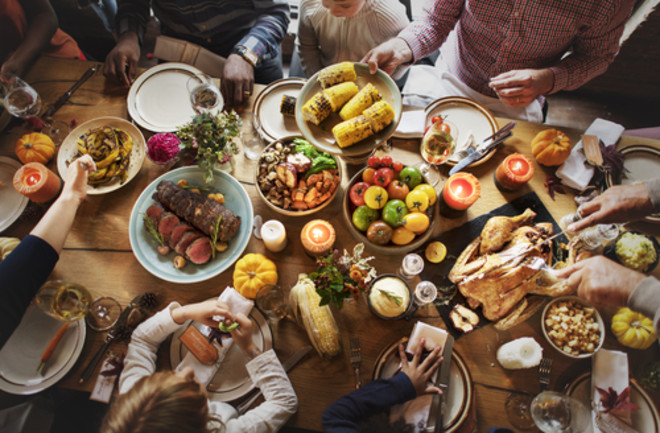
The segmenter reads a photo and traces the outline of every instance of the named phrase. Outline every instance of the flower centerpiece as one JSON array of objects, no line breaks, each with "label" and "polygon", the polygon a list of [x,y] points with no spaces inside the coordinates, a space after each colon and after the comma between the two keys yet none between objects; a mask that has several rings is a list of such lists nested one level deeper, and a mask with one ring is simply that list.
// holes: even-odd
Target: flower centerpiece
[{"label": "flower centerpiece", "polygon": [[196,114],[189,123],[179,127],[175,135],[180,139],[182,148],[196,150],[196,159],[199,166],[205,171],[204,179],[207,184],[213,183],[213,171],[216,164],[221,164],[231,163],[233,158],[239,151],[234,139],[239,135],[239,128],[242,124],[239,115],[232,109],[229,113],[224,111],[216,114],[206,112]]},{"label": "flower centerpiece", "polygon": [[324,257],[317,260],[316,264],[317,269],[309,275],[314,282],[317,292],[321,298],[320,305],[332,304],[338,308],[342,308],[344,300],[352,296],[356,301],[360,293],[366,289],[377,274],[375,268],[368,263],[375,257],[362,257],[364,250],[364,243],[359,243],[354,247],[352,255],[346,249],[341,256],[337,250]]}]

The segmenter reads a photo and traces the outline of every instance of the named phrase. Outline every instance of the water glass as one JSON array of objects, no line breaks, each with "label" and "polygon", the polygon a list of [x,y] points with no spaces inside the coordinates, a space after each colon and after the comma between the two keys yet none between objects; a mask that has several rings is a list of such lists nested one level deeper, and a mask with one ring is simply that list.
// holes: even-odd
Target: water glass
[{"label": "water glass", "polygon": [[424,267],[424,259],[418,254],[414,253],[410,253],[405,256],[402,261],[401,266],[399,270],[399,274],[403,277],[407,279],[411,279],[418,275],[423,271]]},{"label": "water glass", "polygon": [[198,74],[189,78],[186,84],[192,106],[196,113],[203,113],[210,112],[217,108],[220,105],[221,97],[220,91],[213,81],[212,78],[205,74]]},{"label": "water glass", "polygon": [[42,106],[41,98],[34,88],[20,78],[15,76],[9,77],[2,76],[2,82],[3,104],[6,110],[15,117],[26,119],[39,116]]},{"label": "water glass", "polygon": [[253,112],[245,112],[241,114],[241,119],[243,123],[242,127],[240,129],[240,138],[242,143],[245,156],[251,160],[258,160],[265,146],[262,138],[260,134],[261,126],[259,119]]},{"label": "water glass", "polygon": [[284,294],[280,286],[273,284],[266,284],[259,289],[256,295],[255,301],[258,308],[266,315],[271,326],[274,332],[276,331],[278,323],[281,319],[287,316],[287,306]]},{"label": "water glass", "polygon": [[416,286],[414,292],[414,301],[418,306],[422,306],[430,303],[434,301],[438,295],[438,291],[436,285],[430,281],[420,281]]},{"label": "water glass", "polygon": [[591,420],[590,413],[586,406],[576,399],[560,393],[552,391],[544,391],[536,396],[532,401],[530,407],[532,420],[540,430],[545,433],[573,433],[584,432],[588,424]]},{"label": "water glass", "polygon": [[94,300],[90,306],[89,312],[87,315],[87,323],[94,331],[102,331],[110,329],[117,321],[120,315],[122,309],[121,306],[117,300],[111,297],[101,297]]}]

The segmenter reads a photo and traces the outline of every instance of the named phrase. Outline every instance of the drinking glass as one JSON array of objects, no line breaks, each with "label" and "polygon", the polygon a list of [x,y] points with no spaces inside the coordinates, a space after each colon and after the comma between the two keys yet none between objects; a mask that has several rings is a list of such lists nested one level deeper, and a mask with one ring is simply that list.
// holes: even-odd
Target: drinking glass
[{"label": "drinking glass", "polygon": [[510,423],[519,430],[529,430],[534,429],[535,423],[531,416],[530,409],[531,403],[533,399],[531,395],[514,393],[510,393],[505,400],[505,412]]},{"label": "drinking glass", "polygon": [[403,259],[399,270],[399,274],[406,279],[411,279],[418,275],[423,271],[424,265],[424,260],[419,254],[413,253],[408,253]]},{"label": "drinking glass", "polygon": [[283,318],[287,316],[287,306],[284,294],[280,286],[273,284],[266,284],[259,289],[255,299],[257,307],[266,315],[271,326],[274,332],[276,331],[279,321]]},{"label": "drinking glass", "polygon": [[87,316],[87,323],[93,330],[100,331],[104,331],[110,329],[117,321],[120,315],[122,308],[118,301],[111,297],[101,297],[94,300],[90,306],[89,312]]},{"label": "drinking glass", "polygon": [[414,292],[414,301],[418,306],[422,306],[430,303],[434,301],[438,294],[438,290],[436,286],[433,282],[429,281],[420,281],[416,286]]},{"label": "drinking glass", "polygon": [[92,297],[89,291],[83,286],[79,284],[57,280],[52,280],[45,283],[39,290],[35,298],[36,304],[47,314],[61,321],[73,321],[78,320],[86,316],[92,302]]},{"label": "drinking glass", "polygon": [[257,160],[260,156],[265,146],[260,133],[261,125],[257,116],[251,112],[245,112],[241,114],[241,119],[243,124],[240,129],[240,137],[243,147],[245,157],[251,160]]},{"label": "drinking glass", "polygon": [[445,121],[433,123],[422,139],[420,146],[420,153],[424,161],[417,166],[426,182],[434,187],[440,180],[440,175],[437,166],[446,162],[453,153],[455,146],[455,137],[459,136],[456,126],[451,123],[450,128],[451,134],[440,129],[442,124],[449,124]]},{"label": "drinking glass", "polygon": [[205,74],[197,74],[190,77],[186,84],[192,106],[196,113],[204,113],[211,112],[220,105],[221,97],[220,91],[213,81],[211,77]]},{"label": "drinking glass", "polygon": [[3,104],[6,110],[15,117],[26,119],[33,117],[38,117],[42,106],[42,102],[40,97],[36,90],[20,78],[16,76],[8,77],[2,76],[3,88]]},{"label": "drinking glass", "polygon": [[583,432],[591,420],[590,413],[586,406],[578,400],[567,395],[552,391],[543,391],[532,400],[530,408],[531,412],[531,416],[536,426],[545,433],[572,433]]}]

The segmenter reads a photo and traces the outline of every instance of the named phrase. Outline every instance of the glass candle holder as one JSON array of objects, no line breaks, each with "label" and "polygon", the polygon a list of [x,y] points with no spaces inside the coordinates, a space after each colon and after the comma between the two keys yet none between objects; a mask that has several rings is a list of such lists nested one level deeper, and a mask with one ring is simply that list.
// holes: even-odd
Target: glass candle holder
[{"label": "glass candle holder", "polygon": [[305,251],[312,256],[323,256],[329,253],[334,245],[336,237],[335,229],[328,221],[317,219],[309,222],[304,226],[301,232],[301,242]]}]

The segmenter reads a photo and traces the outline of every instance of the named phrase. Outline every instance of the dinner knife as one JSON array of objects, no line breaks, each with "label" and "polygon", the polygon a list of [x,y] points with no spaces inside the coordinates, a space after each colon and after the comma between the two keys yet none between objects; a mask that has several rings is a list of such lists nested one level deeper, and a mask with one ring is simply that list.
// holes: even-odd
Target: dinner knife
[{"label": "dinner knife", "polygon": [[96,70],[96,66],[92,66],[76,81],[70,89],[59,97],[46,111],[43,116],[45,118],[51,117],[70,97],[76,90],[94,74]]},{"label": "dinner knife", "polygon": [[444,431],[444,416],[446,408],[446,398],[448,391],[449,379],[451,363],[451,358],[454,342],[454,338],[449,334],[444,346],[442,356],[444,358],[440,366],[440,370],[435,384],[442,390],[443,394],[438,395],[438,403],[436,415],[434,433],[440,433]]},{"label": "dinner knife", "polygon": [[512,135],[512,129],[518,124],[514,121],[513,120],[492,135],[481,141],[475,148],[469,147],[467,150],[468,155],[459,161],[449,172],[450,176],[462,170],[477,160],[481,158],[497,145]]},{"label": "dinner knife", "polygon": [[78,383],[82,383],[89,379],[97,364],[99,363],[110,344],[117,338],[120,333],[125,331],[130,313],[137,307],[139,302],[143,295],[138,295],[131,301],[121,313],[118,319],[106,336],[103,344],[83,371]]},{"label": "dinner knife", "polygon": [[[297,351],[281,364],[287,373],[303,358],[311,351],[312,347],[310,346],[305,346]],[[252,405],[258,398],[262,394],[262,390],[256,389],[253,395],[246,400],[239,404],[236,409],[240,414],[244,414]]]}]

